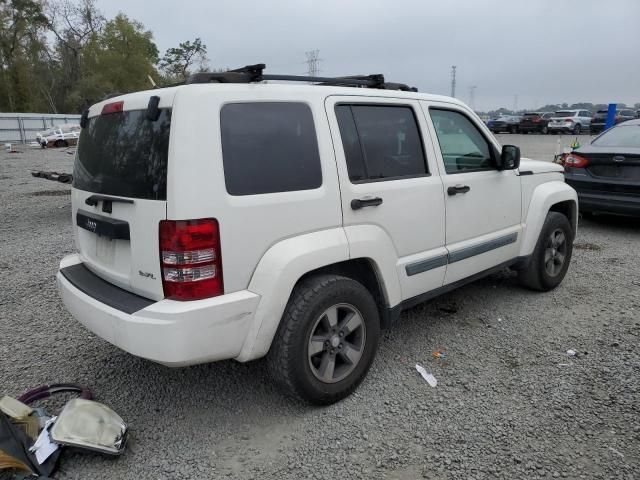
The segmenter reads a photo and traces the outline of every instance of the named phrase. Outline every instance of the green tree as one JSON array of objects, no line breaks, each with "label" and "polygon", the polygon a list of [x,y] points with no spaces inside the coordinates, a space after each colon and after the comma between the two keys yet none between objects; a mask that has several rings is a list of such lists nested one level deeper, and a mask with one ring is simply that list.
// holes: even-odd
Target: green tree
[{"label": "green tree", "polygon": [[35,75],[35,71],[45,57],[46,45],[44,34],[47,20],[43,13],[41,3],[33,0],[0,0],[0,109],[15,112],[19,111],[38,110],[46,104],[42,95],[37,94],[41,83],[40,78]]},{"label": "green tree", "polygon": [[114,19],[107,22],[99,35],[94,35],[84,48],[80,81],[68,94],[68,103],[78,110],[101,99],[108,94],[123,93],[151,88],[149,77],[158,80],[157,72],[154,66],[158,60],[158,51],[151,32],[146,30],[141,23],[130,19],[125,14],[119,14]]},{"label": "green tree", "polygon": [[203,44],[200,38],[196,38],[193,42],[189,41],[180,43],[178,47],[170,48],[166,51],[159,63],[159,67],[163,73],[165,83],[172,83],[182,81],[186,79],[195,67],[200,71],[206,70],[208,65],[207,50],[207,46]]}]

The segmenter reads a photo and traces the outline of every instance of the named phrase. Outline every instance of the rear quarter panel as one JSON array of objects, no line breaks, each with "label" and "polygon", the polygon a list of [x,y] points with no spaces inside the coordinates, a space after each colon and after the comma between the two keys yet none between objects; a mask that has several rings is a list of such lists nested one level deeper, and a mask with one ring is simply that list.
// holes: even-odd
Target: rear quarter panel
[{"label": "rear quarter panel", "polygon": [[[306,233],[342,226],[342,217],[335,159],[321,95],[294,96],[284,91],[270,91],[259,88],[240,89],[226,86],[192,85],[178,91],[175,97],[172,124],[172,146],[169,159],[167,193],[167,219],[216,218],[220,225],[221,245],[225,293],[246,289],[260,260],[270,247],[284,239]],[[270,102],[303,101],[312,110],[316,131],[323,179],[321,187],[312,190],[240,196],[233,196],[227,193],[224,174],[220,126],[220,110],[225,103],[269,101]]]}]

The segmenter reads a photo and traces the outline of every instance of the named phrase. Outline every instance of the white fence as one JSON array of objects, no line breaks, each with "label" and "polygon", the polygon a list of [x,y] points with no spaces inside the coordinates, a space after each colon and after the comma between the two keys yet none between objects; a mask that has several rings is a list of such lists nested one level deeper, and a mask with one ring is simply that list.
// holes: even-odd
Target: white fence
[{"label": "white fence", "polygon": [[0,142],[5,143],[26,143],[35,140],[38,132],[42,131],[61,124],[70,123],[79,123],[81,115],[50,114],[26,113],[0,113]]}]

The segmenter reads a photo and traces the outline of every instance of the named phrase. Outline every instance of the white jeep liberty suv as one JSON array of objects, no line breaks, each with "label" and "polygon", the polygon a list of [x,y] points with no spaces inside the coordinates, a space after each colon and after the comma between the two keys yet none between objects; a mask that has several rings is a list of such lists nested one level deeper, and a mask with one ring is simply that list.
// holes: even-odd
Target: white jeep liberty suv
[{"label": "white jeep liberty suv", "polygon": [[72,211],[77,253],[63,258],[57,278],[62,299],[73,316],[94,333],[132,354],[173,367],[229,359],[244,362],[266,356],[273,377],[289,392],[315,404],[332,403],[350,394],[364,378],[374,359],[381,329],[391,326],[403,310],[501,268],[516,268],[524,285],[544,292],[560,284],[569,266],[577,223],[577,195],[564,181],[561,166],[546,162],[521,160],[518,147],[500,145],[473,111],[455,98],[422,94],[402,84],[386,83],[381,75],[329,78],[264,75],[262,63],[223,73],[198,73],[182,85],[124,95],[100,102],[85,112],[73,174]]}]

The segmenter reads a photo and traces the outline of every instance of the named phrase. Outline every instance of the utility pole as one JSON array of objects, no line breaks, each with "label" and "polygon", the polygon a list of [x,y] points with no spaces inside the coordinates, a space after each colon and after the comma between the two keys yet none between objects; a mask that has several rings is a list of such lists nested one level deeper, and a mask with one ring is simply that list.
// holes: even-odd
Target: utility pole
[{"label": "utility pole", "polygon": [[455,97],[456,81],[456,72],[457,66],[453,65],[451,71],[451,97]]},{"label": "utility pole", "polygon": [[313,77],[317,76],[320,71],[319,64],[322,61],[319,57],[319,50],[318,49],[305,52],[307,59],[306,64],[307,62],[308,67],[307,71],[307,75]]},{"label": "utility pole", "polygon": [[475,91],[477,87],[477,86],[474,85],[469,87],[469,101],[471,109],[475,111]]},{"label": "utility pole", "polygon": [[513,113],[515,114],[517,113],[518,105],[518,97],[517,93],[514,97],[514,106]]}]

